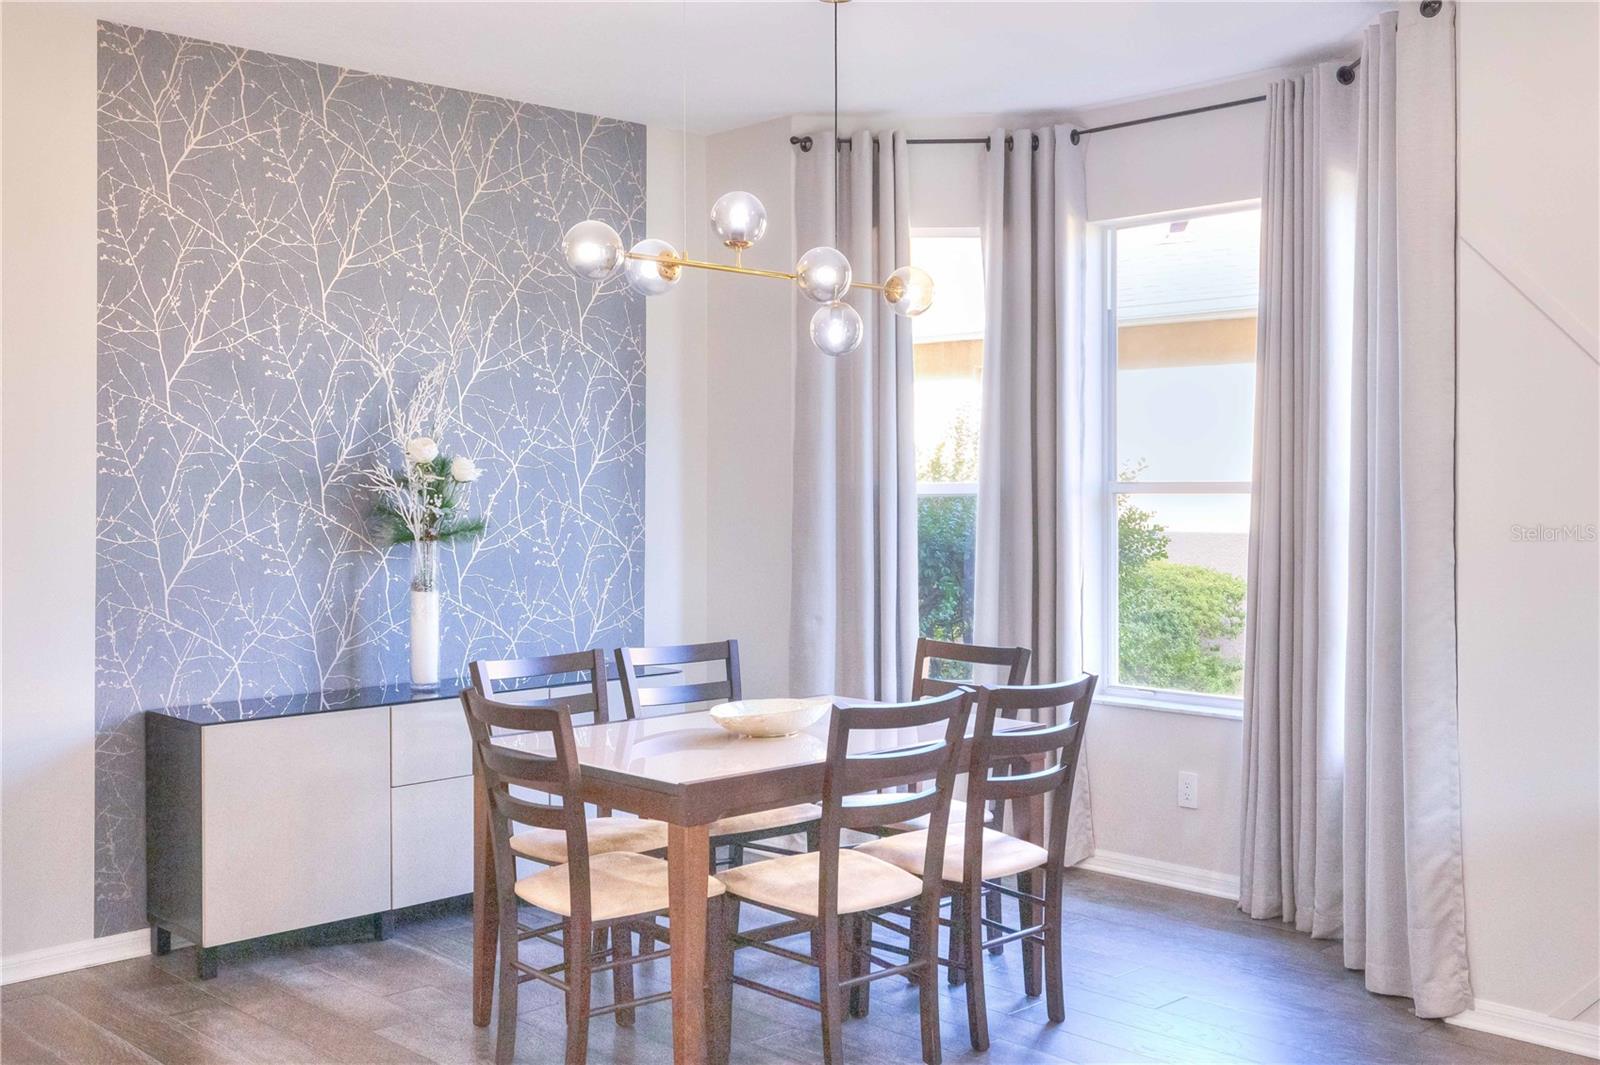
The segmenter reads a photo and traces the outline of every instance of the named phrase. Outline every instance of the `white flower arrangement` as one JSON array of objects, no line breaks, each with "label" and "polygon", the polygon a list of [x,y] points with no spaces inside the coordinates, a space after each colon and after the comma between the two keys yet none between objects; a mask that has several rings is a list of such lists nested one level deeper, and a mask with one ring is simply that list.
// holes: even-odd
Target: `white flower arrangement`
[{"label": "white flower arrangement", "polygon": [[394,410],[395,443],[404,457],[404,468],[376,467],[366,472],[364,484],[378,496],[371,512],[375,537],[384,547],[411,541],[430,549],[436,543],[479,537],[486,530],[486,518],[463,513],[469,486],[481,476],[482,471],[470,457],[445,455],[437,442],[447,422],[445,407],[448,366],[442,365],[422,376],[406,408]]}]

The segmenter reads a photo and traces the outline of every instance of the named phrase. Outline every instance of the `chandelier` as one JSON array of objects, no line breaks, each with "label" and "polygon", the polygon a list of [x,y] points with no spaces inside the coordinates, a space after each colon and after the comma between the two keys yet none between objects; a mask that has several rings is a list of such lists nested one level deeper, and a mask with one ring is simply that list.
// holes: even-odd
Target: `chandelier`
[{"label": "chandelier", "polygon": [[[762,202],[749,192],[733,191],[718,197],[710,212],[711,225],[721,243],[733,252],[732,263],[689,259],[663,239],[645,238],[626,250],[618,232],[607,223],[590,218],[575,225],[562,238],[562,252],[573,275],[599,284],[623,274],[632,290],[649,297],[669,292],[687,268],[792,282],[806,298],[821,304],[811,319],[809,332],[814,345],[825,354],[837,357],[855,350],[861,344],[864,328],[860,314],[845,300],[852,288],[878,292],[893,313],[911,318],[929,309],[933,296],[933,277],[915,266],[899,266],[882,283],[856,280],[846,255],[835,247],[823,245],[804,252],[791,272],[743,266],[743,252],[758,243],[767,229],[768,215]],[[834,243],[838,242],[839,179],[838,166],[838,7],[846,0],[822,0],[834,8],[834,178],[835,200]]]}]

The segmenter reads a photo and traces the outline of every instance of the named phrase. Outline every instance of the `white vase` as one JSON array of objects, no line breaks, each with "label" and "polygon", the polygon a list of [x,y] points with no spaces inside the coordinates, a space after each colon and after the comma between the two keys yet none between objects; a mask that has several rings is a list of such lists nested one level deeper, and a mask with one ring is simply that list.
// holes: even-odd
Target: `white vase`
[{"label": "white vase", "polygon": [[439,602],[437,590],[419,591],[411,591],[411,618],[410,639],[411,683],[413,687],[428,688],[438,686],[440,670],[439,625]]},{"label": "white vase", "polygon": [[440,642],[439,637],[439,600],[437,586],[437,541],[424,539],[413,544],[413,575],[411,587],[411,618],[410,639],[411,683],[413,687],[426,688],[436,687],[439,681]]}]

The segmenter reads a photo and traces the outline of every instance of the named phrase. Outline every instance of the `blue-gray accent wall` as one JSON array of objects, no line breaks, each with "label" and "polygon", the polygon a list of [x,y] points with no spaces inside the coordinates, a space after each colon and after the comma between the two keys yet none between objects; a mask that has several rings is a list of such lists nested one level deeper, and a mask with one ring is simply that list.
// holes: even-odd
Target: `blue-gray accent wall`
[{"label": "blue-gray accent wall", "polygon": [[566,274],[557,245],[564,228],[590,215],[611,222],[631,245],[645,230],[645,138],[642,126],[105,23],[99,30],[99,203],[96,935],[113,934],[145,925],[142,710],[407,680],[409,556],[372,543],[358,474],[390,446],[390,413],[427,369],[448,362],[457,419],[441,443],[485,468],[474,497],[491,519],[487,537],[443,554],[443,672],[458,673],[470,658],[610,645],[640,638],[643,614],[644,337],[642,301],[614,282],[597,289]]}]

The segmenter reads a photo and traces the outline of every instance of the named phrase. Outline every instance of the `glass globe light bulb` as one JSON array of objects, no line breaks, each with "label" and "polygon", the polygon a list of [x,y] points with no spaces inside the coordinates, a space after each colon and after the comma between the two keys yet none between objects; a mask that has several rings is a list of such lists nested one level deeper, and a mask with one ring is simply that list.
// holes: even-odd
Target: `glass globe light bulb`
[{"label": "glass globe light bulb", "polygon": [[893,313],[906,317],[916,317],[932,306],[934,284],[933,279],[925,270],[912,266],[906,266],[895,270],[885,282],[883,294]]},{"label": "glass globe light bulb", "polygon": [[850,287],[852,276],[851,266],[843,253],[831,247],[821,246],[809,250],[800,257],[796,267],[796,283],[805,296],[820,303],[831,303],[842,299]]},{"label": "glass globe light bulb", "polygon": [[570,270],[576,276],[598,282],[611,278],[621,269],[624,261],[624,246],[620,236],[612,227],[601,221],[590,219],[576,224],[565,233],[562,242],[562,250]]},{"label": "glass globe light bulb", "polygon": [[712,208],[710,218],[719,239],[727,247],[738,249],[748,248],[760,240],[765,232],[768,220],[765,207],[757,197],[747,192],[735,191],[724,194],[716,200]]},{"label": "glass globe light bulb", "polygon": [[[669,291],[680,278],[682,268],[679,264],[628,258],[624,268],[628,284],[635,291],[646,296],[658,295]],[[676,259],[681,258],[671,244],[662,240],[652,238],[638,241],[629,253],[665,257]]]},{"label": "glass globe light bulb", "polygon": [[810,324],[810,334],[815,345],[825,354],[836,357],[849,353],[860,345],[863,334],[863,320],[854,308],[842,301],[834,301],[816,310]]}]

